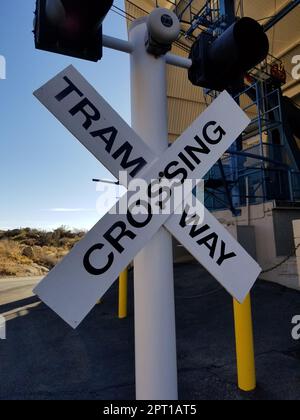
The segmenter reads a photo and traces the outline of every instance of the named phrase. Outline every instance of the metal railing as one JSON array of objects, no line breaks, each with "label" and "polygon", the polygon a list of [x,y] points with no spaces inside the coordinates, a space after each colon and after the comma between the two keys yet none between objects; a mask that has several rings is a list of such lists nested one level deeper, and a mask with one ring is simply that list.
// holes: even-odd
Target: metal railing
[{"label": "metal railing", "polygon": [[[246,113],[251,117],[251,122],[244,134],[238,148],[234,151],[230,151],[222,158],[223,174],[221,172],[218,165],[214,166],[207,176],[206,204],[210,210],[228,208],[233,203],[238,207],[248,204],[257,204],[268,201],[275,200],[292,202],[300,201],[300,172],[293,170],[292,159],[289,148],[286,146],[279,89],[269,90],[265,81],[257,81],[245,88],[245,90],[236,97]],[[230,197],[227,196],[230,191]]]}]

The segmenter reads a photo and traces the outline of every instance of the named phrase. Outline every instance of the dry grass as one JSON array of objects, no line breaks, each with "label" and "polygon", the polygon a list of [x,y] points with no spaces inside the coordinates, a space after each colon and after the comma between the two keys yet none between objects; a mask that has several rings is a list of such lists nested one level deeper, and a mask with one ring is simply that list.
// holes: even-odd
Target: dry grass
[{"label": "dry grass", "polygon": [[22,250],[18,243],[11,240],[4,240],[0,242],[0,276],[6,276],[4,275],[10,276],[17,275],[23,271],[23,267],[31,264],[31,260],[23,255],[22,254]]},{"label": "dry grass", "polygon": [[0,232],[0,276],[36,276],[43,275],[54,267],[70,250],[83,236],[84,232],[72,232],[61,227],[53,232],[47,232],[29,229],[17,229],[12,231]]}]

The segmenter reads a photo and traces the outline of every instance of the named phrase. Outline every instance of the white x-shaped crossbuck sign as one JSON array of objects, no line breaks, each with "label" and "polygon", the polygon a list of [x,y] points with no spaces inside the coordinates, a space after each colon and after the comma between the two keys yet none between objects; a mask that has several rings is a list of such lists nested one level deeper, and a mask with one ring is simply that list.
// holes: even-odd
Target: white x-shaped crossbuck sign
[{"label": "white x-shaped crossbuck sign", "polygon": [[[188,204],[182,214],[154,214],[150,211],[145,214],[137,214],[131,211],[131,206],[125,214],[107,213],[94,227],[50,273],[36,288],[35,292],[40,298],[72,327],[76,328],[116,279],[159,229],[163,226],[216,278],[229,293],[242,302],[254,284],[261,271],[259,266],[217,220],[204,208],[204,218],[195,212],[191,213]],[[118,177],[120,171],[126,171],[130,181],[137,176],[149,183],[163,178],[172,179],[178,176],[185,179],[202,179],[211,168],[249,124],[250,120],[228,93],[223,92],[162,156],[157,156],[77,71],[74,67],[70,66],[34,93],[35,95],[62,123],[114,176]],[[118,205],[123,209],[134,195],[129,190],[121,199]],[[192,192],[192,183],[190,189],[185,188],[183,199],[187,199]],[[136,206],[141,205],[140,200],[136,199]]]}]

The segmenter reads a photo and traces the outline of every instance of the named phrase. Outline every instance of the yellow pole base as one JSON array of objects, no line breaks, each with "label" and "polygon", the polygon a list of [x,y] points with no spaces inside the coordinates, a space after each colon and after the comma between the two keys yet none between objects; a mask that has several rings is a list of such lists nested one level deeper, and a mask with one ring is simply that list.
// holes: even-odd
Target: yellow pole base
[{"label": "yellow pole base", "polygon": [[120,274],[119,279],[119,302],[118,315],[119,319],[123,319],[127,317],[127,303],[128,283],[128,269],[126,269]]},{"label": "yellow pole base", "polygon": [[234,312],[235,324],[236,346],[237,360],[238,382],[239,388],[243,391],[249,392],[255,390],[256,386],[256,380],[255,357],[254,350],[253,327],[252,319],[251,300],[250,293],[242,305],[234,299]]}]

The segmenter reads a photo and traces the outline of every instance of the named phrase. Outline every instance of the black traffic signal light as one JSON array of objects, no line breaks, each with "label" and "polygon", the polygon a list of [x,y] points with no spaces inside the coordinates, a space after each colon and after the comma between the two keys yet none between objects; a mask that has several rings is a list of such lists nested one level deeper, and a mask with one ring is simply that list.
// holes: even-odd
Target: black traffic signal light
[{"label": "black traffic signal light", "polygon": [[35,43],[36,48],[43,50],[88,60],[97,61],[102,58],[102,25],[103,21],[113,4],[113,0],[37,0],[36,3],[35,21],[34,25]]},{"label": "black traffic signal light", "polygon": [[258,22],[251,18],[246,17],[238,20],[232,25],[218,38],[206,32],[202,33],[194,43],[191,50],[190,57],[192,61],[192,65],[189,71],[189,79],[192,84],[206,88],[220,91],[230,88],[241,80],[247,72],[257,65],[267,57],[269,50],[269,41],[262,27]]}]

